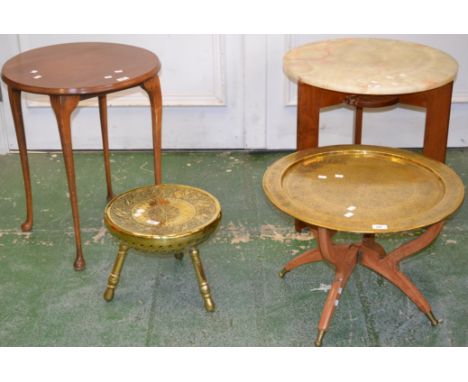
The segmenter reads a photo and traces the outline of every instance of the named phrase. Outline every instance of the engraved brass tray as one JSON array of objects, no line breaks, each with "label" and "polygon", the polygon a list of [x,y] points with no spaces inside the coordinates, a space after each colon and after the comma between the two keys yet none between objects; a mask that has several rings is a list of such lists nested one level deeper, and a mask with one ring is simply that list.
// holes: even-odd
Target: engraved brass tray
[{"label": "engraved brass tray", "polygon": [[159,185],[143,187],[131,190],[114,198],[106,207],[104,213],[104,221],[111,234],[122,240],[131,247],[146,251],[166,253],[174,253],[191,246],[195,246],[205,240],[216,228],[221,218],[221,206],[217,199],[207,192],[191,186],[172,184],[161,184]]},{"label": "engraved brass tray", "polygon": [[456,173],[444,164],[418,154],[403,150],[385,147],[362,145],[339,145],[301,151],[285,156],[268,168],[264,176],[263,185],[266,194],[273,204],[286,213],[309,224],[334,230],[361,233],[400,232],[428,226],[445,219],[459,208],[464,199],[464,185]]}]

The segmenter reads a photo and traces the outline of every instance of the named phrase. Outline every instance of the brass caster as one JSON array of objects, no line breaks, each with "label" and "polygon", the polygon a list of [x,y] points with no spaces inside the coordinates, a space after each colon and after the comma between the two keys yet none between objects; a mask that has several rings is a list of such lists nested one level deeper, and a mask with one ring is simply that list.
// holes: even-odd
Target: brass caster
[{"label": "brass caster", "polygon": [[280,278],[284,278],[286,274],[287,272],[288,274],[289,270],[287,270],[284,268],[279,272],[279,276]]},{"label": "brass caster", "polygon": [[184,256],[184,253],[180,252],[182,253],[175,253],[174,256],[177,260],[182,260]]},{"label": "brass caster", "polygon": [[427,312],[426,315],[430,321],[432,326],[436,326],[442,321],[437,320],[433,313],[432,312],[431,310],[428,314]]},{"label": "brass caster", "polygon": [[314,343],[316,347],[321,347],[322,345],[323,338],[326,332],[325,330],[320,330],[319,328],[318,333],[318,334]]},{"label": "brass caster", "polygon": [[321,330],[319,329],[317,336],[317,337],[314,342],[315,346],[319,347],[322,346],[323,336],[325,336],[325,330]]},{"label": "brass caster", "polygon": [[107,302],[112,301],[112,300],[114,296],[114,288],[107,288],[103,296],[104,298]]}]

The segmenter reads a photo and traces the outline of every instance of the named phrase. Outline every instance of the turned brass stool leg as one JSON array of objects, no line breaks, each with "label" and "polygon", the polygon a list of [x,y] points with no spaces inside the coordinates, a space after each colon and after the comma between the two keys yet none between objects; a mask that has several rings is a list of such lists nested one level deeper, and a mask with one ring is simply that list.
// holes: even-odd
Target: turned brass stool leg
[{"label": "turned brass stool leg", "polygon": [[128,249],[127,245],[121,242],[119,246],[119,250],[112,271],[109,276],[108,280],[108,284],[106,289],[104,293],[104,300],[109,301],[113,300],[115,288],[117,287],[119,281],[120,275],[127,253]]},{"label": "turned brass stool leg", "polygon": [[184,256],[184,253],[182,252],[178,253],[175,253],[174,256],[177,260],[182,260]]},{"label": "turned brass stool leg", "polygon": [[192,247],[189,252],[191,256],[195,271],[199,286],[200,291],[203,298],[205,307],[207,311],[211,312],[215,310],[215,305],[211,297],[209,286],[206,279],[203,268],[200,258],[198,249]]}]

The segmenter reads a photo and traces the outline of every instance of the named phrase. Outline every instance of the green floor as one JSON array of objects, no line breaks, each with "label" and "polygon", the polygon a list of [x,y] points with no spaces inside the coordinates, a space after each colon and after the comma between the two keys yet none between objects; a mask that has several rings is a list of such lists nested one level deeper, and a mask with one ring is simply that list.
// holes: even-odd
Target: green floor
[{"label": "green floor", "polygon": [[[101,297],[117,251],[117,242],[103,229],[102,214],[105,204],[105,181],[102,157],[99,153],[76,153],[75,158],[83,243],[87,267],[82,273],[73,271],[74,241],[62,154],[30,154],[34,209],[34,227],[32,233],[22,233],[19,228],[25,214],[23,187],[18,154],[0,156],[0,346],[312,346],[327,287],[333,278],[333,270],[323,263],[306,265],[288,274],[284,280],[276,276],[283,264],[297,254],[316,245],[309,235],[294,233],[292,219],[271,206],[262,192],[261,181],[266,167],[285,153],[211,152],[168,152],[163,155],[164,182],[181,183],[201,187],[218,197],[224,212],[222,223],[215,235],[201,247],[202,259],[217,309],[211,314],[204,311],[191,262],[187,256],[181,263],[172,257],[152,258],[131,252],[124,267],[120,284],[113,302],[107,304]],[[324,342],[324,346],[468,346],[468,307],[466,296],[468,285],[468,206],[464,206],[448,223],[440,237],[422,253],[405,261],[401,266],[430,301],[434,312],[443,323],[433,329],[424,315],[394,286],[363,267],[358,267],[344,292]],[[152,156],[145,152],[112,153],[113,186],[116,194],[152,182]],[[450,149],[447,162],[468,183],[468,150]],[[410,234],[383,236],[381,243],[389,249],[410,238]],[[359,239],[352,235],[337,235],[337,241]]]}]

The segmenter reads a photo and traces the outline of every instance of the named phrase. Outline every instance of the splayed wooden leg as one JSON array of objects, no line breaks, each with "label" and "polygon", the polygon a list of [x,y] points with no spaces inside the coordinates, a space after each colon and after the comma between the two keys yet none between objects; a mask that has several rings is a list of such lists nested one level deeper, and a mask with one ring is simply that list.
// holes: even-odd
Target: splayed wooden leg
[{"label": "splayed wooden leg", "polygon": [[331,238],[333,233],[324,228],[318,228],[318,239],[320,251],[323,259],[335,267],[336,271],[334,280],[332,283],[326,299],[318,326],[318,335],[315,342],[316,346],[321,346],[323,338],[330,324],[331,319],[336,308],[338,306],[339,300],[349,278],[357,263],[359,247],[352,245],[333,245]]},{"label": "splayed wooden leg", "polygon": [[406,258],[413,255],[429,245],[439,234],[443,226],[443,221],[429,227],[425,232],[417,238],[406,243],[397,248],[385,256],[371,246],[367,246],[364,242],[361,248],[362,254],[360,258],[360,263],[382,276],[391,282],[410,298],[413,302],[429,319],[433,326],[437,325],[438,321],[432,313],[432,309],[429,303],[423,295],[410,279],[399,269],[399,263]]},{"label": "splayed wooden leg", "polygon": [[285,274],[295,268],[305,264],[320,261],[323,259],[318,248],[316,248],[311,250],[307,251],[296,257],[287,263],[279,273],[280,278],[284,278]]}]

